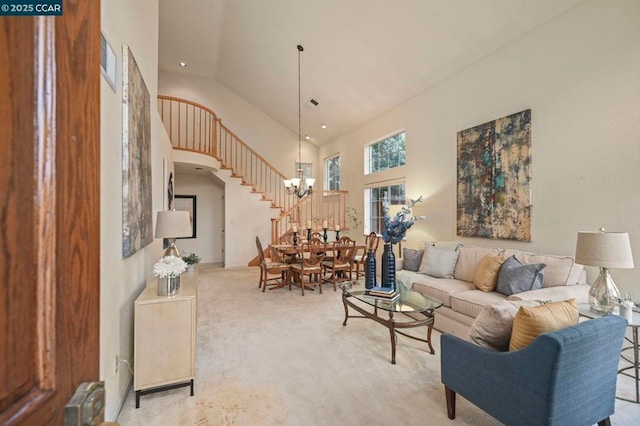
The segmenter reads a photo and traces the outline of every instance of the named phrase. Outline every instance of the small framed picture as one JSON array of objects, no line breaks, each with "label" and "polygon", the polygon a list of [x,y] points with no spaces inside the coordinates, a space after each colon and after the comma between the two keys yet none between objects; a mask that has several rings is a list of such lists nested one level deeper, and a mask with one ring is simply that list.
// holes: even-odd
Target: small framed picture
[{"label": "small framed picture", "polygon": [[189,237],[180,237],[183,239],[196,238],[196,229],[197,231],[196,222],[196,214],[197,210],[196,197],[195,195],[174,195],[174,207],[176,211],[188,211],[190,217],[192,228],[192,235]]}]

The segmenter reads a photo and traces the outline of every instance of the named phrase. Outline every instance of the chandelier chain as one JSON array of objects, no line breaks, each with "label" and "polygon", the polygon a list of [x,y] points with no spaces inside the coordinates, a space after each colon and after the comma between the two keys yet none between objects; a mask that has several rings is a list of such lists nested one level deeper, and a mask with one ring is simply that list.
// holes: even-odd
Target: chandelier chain
[{"label": "chandelier chain", "polygon": [[298,138],[299,164],[299,168],[303,167],[302,166],[301,157],[301,73],[300,56],[303,49],[301,45],[297,45],[298,53]]},{"label": "chandelier chain", "polygon": [[300,198],[312,193],[313,189],[312,187],[315,180],[309,176],[305,178],[302,167],[301,144],[302,137],[301,130],[301,54],[304,50],[303,45],[297,45],[298,55],[298,126],[298,166],[296,172],[297,178],[293,178],[284,180],[285,192],[290,195],[295,195]]}]

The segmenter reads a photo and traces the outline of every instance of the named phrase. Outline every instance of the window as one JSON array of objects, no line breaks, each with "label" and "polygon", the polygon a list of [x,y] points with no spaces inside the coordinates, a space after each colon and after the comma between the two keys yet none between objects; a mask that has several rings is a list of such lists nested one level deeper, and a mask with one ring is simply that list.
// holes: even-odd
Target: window
[{"label": "window", "polygon": [[326,179],[325,190],[340,190],[340,157],[341,156],[337,155],[332,157],[325,160],[326,172]]},{"label": "window", "polygon": [[386,200],[390,205],[405,205],[405,183],[391,185],[371,188],[365,190],[365,202],[367,207],[365,210],[365,233],[375,232],[380,234],[384,227],[384,217],[383,204]]},{"label": "window", "polygon": [[405,143],[405,131],[388,137],[381,141],[371,144],[367,148],[367,157],[365,174],[369,174],[400,166],[406,164]]}]

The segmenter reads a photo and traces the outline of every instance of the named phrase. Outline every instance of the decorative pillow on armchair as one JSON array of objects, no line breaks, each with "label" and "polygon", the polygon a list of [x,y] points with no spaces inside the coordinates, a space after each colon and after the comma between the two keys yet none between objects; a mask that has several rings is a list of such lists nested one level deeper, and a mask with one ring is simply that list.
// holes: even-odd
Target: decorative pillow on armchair
[{"label": "decorative pillow on armchair", "polygon": [[521,349],[527,346],[541,334],[574,325],[578,323],[578,308],[576,299],[570,299],[565,301],[547,303],[541,306],[535,307],[528,307],[524,306],[520,307],[514,319],[510,343],[509,344],[509,351],[513,351]]},{"label": "decorative pillow on armchair", "polygon": [[501,266],[496,287],[496,291],[508,296],[522,292],[542,288],[542,284],[544,277],[543,269],[547,266],[543,263],[522,265],[514,256],[510,256]]},{"label": "decorative pillow on armchair", "polygon": [[508,351],[511,337],[514,318],[521,306],[533,307],[542,305],[545,302],[537,300],[517,301],[506,300],[502,302],[491,305],[486,305],[480,312],[471,326],[468,340],[481,347],[497,351]]}]

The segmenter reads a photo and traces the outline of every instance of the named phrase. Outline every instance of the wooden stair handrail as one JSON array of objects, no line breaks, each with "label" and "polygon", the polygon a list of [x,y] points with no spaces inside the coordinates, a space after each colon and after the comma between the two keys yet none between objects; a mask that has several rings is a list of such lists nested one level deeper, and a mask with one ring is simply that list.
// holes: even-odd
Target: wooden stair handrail
[{"label": "wooden stair handrail", "polygon": [[174,149],[208,155],[220,161],[220,167],[231,171],[231,176],[240,179],[242,185],[251,186],[252,192],[262,194],[262,199],[271,203],[271,207],[279,209],[279,216],[271,219],[271,243],[277,243],[282,235],[288,231],[295,221],[302,229],[308,221],[316,221],[331,218],[331,228],[337,224],[346,230],[346,201],[347,191],[332,191],[314,190],[312,194],[301,199],[294,195],[287,194],[282,182],[288,177],[275,167],[223,124],[221,120],[213,110],[196,102],[166,95],[158,95],[158,109]]}]

